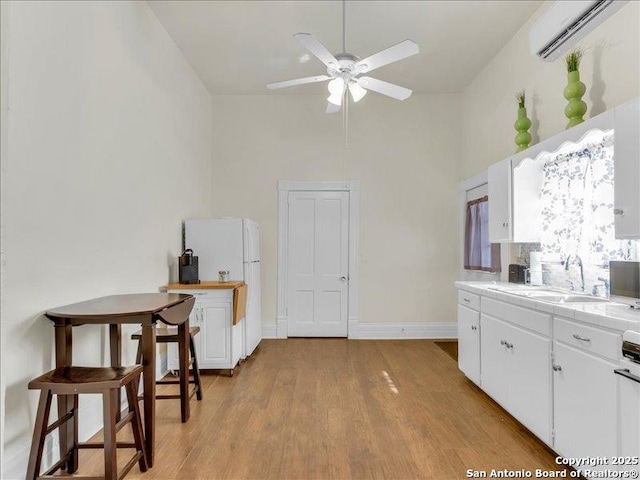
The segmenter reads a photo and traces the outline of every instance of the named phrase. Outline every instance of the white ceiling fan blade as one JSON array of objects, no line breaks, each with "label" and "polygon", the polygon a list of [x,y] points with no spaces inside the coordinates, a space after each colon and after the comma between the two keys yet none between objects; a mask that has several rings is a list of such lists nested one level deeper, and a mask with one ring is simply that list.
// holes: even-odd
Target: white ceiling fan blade
[{"label": "white ceiling fan blade", "polygon": [[339,112],[341,110],[341,106],[340,105],[336,105],[330,102],[327,102],[327,104],[326,113],[330,114]]},{"label": "white ceiling fan blade", "polygon": [[267,89],[276,89],[293,86],[306,84],[319,82],[327,80],[333,78],[326,75],[319,75],[321,76],[316,76],[300,78],[291,80],[273,83],[267,84]]},{"label": "white ceiling fan blade", "polygon": [[357,84],[366,89],[374,91],[381,94],[386,95],[399,100],[404,100],[411,96],[412,90],[394,84],[370,77],[361,77],[356,79]]},{"label": "white ceiling fan blade", "polygon": [[383,66],[392,63],[419,53],[419,46],[411,40],[406,40],[395,45],[370,56],[358,62],[355,66],[360,73],[366,73]]},{"label": "white ceiling fan blade", "polygon": [[310,34],[306,33],[296,33],[294,36],[302,45],[319,59],[327,66],[331,66],[335,67],[339,65],[337,59],[319,42]]}]

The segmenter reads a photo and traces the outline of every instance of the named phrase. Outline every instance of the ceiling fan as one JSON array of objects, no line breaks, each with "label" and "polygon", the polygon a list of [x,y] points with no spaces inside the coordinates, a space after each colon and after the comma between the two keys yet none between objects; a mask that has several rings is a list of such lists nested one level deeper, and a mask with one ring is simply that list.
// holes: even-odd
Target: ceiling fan
[{"label": "ceiling fan", "polygon": [[310,33],[298,33],[294,36],[302,45],[327,66],[327,74],[267,84],[267,89],[276,89],[298,85],[321,82],[329,80],[328,87],[329,95],[326,113],[335,113],[340,111],[345,96],[348,89],[354,102],[361,100],[369,90],[400,100],[405,100],[412,94],[412,90],[387,82],[367,76],[360,75],[419,53],[419,46],[411,40],[406,40],[370,56],[362,59],[350,53],[346,53],[345,40],[345,2],[343,2],[343,52],[333,55],[317,40]]}]

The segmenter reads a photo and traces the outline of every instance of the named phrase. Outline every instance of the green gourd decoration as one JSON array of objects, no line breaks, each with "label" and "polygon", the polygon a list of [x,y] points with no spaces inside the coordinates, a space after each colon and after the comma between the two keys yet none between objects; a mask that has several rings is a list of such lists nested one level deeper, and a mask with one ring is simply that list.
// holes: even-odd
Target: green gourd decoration
[{"label": "green gourd decoration", "polygon": [[525,93],[524,90],[517,93],[516,97],[518,104],[518,117],[514,125],[515,130],[518,132],[515,137],[514,140],[517,147],[516,152],[519,152],[528,148],[532,139],[531,135],[528,131],[531,125],[531,120],[527,117],[527,113],[525,105]]},{"label": "green gourd decoration", "polygon": [[570,128],[583,122],[583,117],[587,110],[587,104],[581,99],[586,91],[586,87],[584,83],[580,81],[579,65],[583,54],[581,50],[577,49],[568,53],[565,58],[568,72],[568,83],[564,90],[564,97],[569,101],[564,111],[565,115],[569,120],[566,129]]}]

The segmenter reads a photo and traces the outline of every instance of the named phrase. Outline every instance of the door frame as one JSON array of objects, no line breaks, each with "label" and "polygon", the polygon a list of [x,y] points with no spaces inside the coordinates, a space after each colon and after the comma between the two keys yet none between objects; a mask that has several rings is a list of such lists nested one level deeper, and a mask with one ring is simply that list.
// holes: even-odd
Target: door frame
[{"label": "door frame", "polygon": [[349,180],[351,181],[278,181],[278,258],[277,281],[277,319],[276,332],[277,338],[288,338],[288,301],[287,294],[289,208],[288,201],[289,192],[307,192],[336,191],[347,192],[349,200],[348,239],[348,306],[347,310],[348,338],[353,339],[357,338],[358,317],[358,283],[359,279],[358,270],[359,248],[359,207],[360,181]]}]

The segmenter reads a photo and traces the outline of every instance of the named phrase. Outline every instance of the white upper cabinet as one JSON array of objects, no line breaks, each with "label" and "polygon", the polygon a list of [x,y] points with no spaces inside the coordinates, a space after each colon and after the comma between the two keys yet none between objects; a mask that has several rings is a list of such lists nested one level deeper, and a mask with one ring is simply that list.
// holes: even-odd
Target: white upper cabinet
[{"label": "white upper cabinet", "polygon": [[489,242],[540,242],[541,212],[541,194],[544,177],[544,165],[557,156],[574,150],[580,144],[599,134],[613,131],[614,141],[615,185],[615,235],[619,239],[640,238],[640,98],[602,113],[531,147],[489,167],[488,174],[489,200]]},{"label": "white upper cabinet", "polygon": [[491,243],[508,242],[512,240],[511,219],[511,159],[508,158],[489,167],[488,174],[489,206],[489,238]]},{"label": "white upper cabinet", "polygon": [[615,228],[616,238],[640,238],[640,99],[636,99],[614,109],[615,122],[614,141],[615,183]]}]

